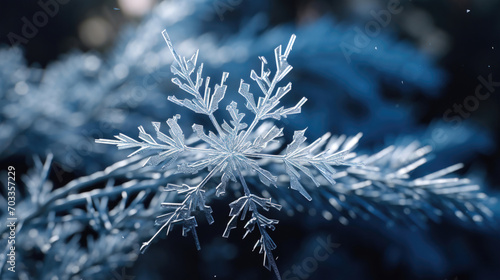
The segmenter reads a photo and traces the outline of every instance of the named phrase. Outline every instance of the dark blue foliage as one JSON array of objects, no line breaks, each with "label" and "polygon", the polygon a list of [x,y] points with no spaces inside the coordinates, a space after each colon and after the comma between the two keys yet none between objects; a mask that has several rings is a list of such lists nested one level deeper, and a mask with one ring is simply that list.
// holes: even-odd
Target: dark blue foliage
[{"label": "dark blue foliage", "polygon": [[[139,279],[158,279],[169,277],[166,267],[174,278],[263,279],[299,277],[294,267],[305,267],[308,259],[313,259],[318,266],[305,278],[317,279],[367,279],[377,270],[405,271],[411,279],[442,279],[465,271],[470,278],[481,279],[496,274],[494,266],[475,255],[487,250],[489,240],[498,247],[498,216],[500,211],[493,194],[489,193],[484,166],[477,164],[456,175],[463,161],[467,167],[481,154],[487,154],[498,148],[491,135],[467,120],[455,125],[439,119],[424,123],[421,112],[426,109],[423,100],[432,101],[442,93],[449,77],[433,60],[388,28],[358,51],[347,56],[341,45],[355,41],[357,23],[340,22],[327,14],[307,23],[284,23],[271,27],[267,1],[243,1],[238,8],[221,13],[211,0],[162,2],[138,24],[125,27],[112,48],[105,53],[72,51],[43,68],[27,65],[20,47],[0,49],[0,161],[27,161],[32,168],[22,176],[17,192],[17,279],[126,279],[128,273]],[[274,164],[266,157],[238,162],[241,169],[232,169],[212,158],[204,162],[202,154],[181,155],[186,148],[209,151],[219,139],[230,147],[245,121],[250,125],[252,115],[243,105],[247,100],[237,92],[241,81],[252,84],[250,90],[256,97],[259,89],[250,76],[250,69],[261,70],[259,56],[274,58],[273,50],[280,43],[285,48],[291,34],[298,36],[288,60],[294,69],[285,79],[293,82],[292,94],[282,100],[286,108],[295,106],[303,96],[309,100],[302,107],[302,113],[280,119],[279,127],[285,127],[283,139],[259,150],[289,160],[289,165]],[[160,33],[166,27],[179,54],[188,58],[199,48],[198,62],[204,62],[203,75],[212,77],[211,86],[228,86],[214,118],[231,120],[230,125],[216,127],[214,138],[207,136],[212,121],[166,100],[168,95],[183,99],[188,95],[172,81],[182,62],[175,61]],[[321,137],[327,143],[322,151],[339,156],[334,172],[321,166],[314,169],[294,156],[293,143],[308,145]],[[234,260],[243,256],[253,243],[264,255],[264,265],[275,273],[260,274],[257,261],[237,269],[231,268]],[[6,260],[8,230],[1,231],[0,276],[9,279]],[[101,143],[141,149],[140,153],[124,160],[126,154],[106,145],[95,144],[95,139],[109,139],[119,133],[119,140],[101,140]],[[192,253],[176,236],[193,235],[200,253]],[[220,241],[220,234],[227,238],[231,230],[252,240],[251,245],[230,239]],[[0,213],[3,222],[7,217],[7,201],[0,196]],[[327,251],[324,261],[313,255],[317,247]],[[169,234],[167,242],[152,243],[154,237]],[[159,142],[168,146],[167,154],[157,154]],[[271,125],[263,124],[258,133],[273,131]],[[433,176],[429,174],[450,166],[449,172]],[[149,249],[143,256],[139,252],[143,242]],[[340,245],[330,251],[325,247],[328,242]],[[204,229],[215,221],[217,232]],[[466,242],[483,238],[475,247]],[[499,254],[487,251],[487,258],[496,258]],[[226,80],[220,80],[223,71],[230,73]],[[186,260],[187,264],[175,265],[178,260]],[[226,189],[229,197],[219,198]],[[322,136],[326,131],[338,136]],[[275,71],[273,58],[268,65]],[[7,174],[0,174],[3,185]],[[206,183],[213,176],[219,181]],[[306,127],[307,142],[302,137]],[[318,155],[308,150],[307,156]],[[261,136],[254,132],[252,140]],[[303,169],[313,170],[310,176]]]}]

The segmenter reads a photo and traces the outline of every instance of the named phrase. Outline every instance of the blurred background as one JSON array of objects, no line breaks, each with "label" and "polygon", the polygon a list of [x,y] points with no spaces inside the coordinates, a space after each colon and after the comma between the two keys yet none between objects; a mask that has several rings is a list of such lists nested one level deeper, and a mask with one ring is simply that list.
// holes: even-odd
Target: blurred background
[{"label": "blurred background", "polygon": [[[190,1],[123,0],[3,1],[0,11],[0,164],[3,170],[14,163],[22,174],[32,166],[32,155],[46,156],[50,152],[54,153],[52,178],[61,185],[76,177],[100,170],[123,157],[115,148],[94,144],[95,138],[110,138],[119,132],[136,136],[138,126],[165,120],[175,114],[182,113],[181,126],[203,121],[167,101],[165,97],[180,90],[170,83],[170,55],[160,34],[166,28],[178,51],[187,57],[200,48],[199,60],[205,63],[205,74],[217,80],[223,70],[229,72],[228,87],[235,91],[241,79],[249,80],[250,69],[260,69],[259,54],[272,59],[274,46],[286,44],[292,32],[298,36],[289,60],[294,68],[288,79],[293,82],[293,94],[285,102],[293,105],[303,96],[308,98],[302,114],[284,121],[290,139],[292,129],[308,128],[308,137],[315,138],[326,132],[351,135],[362,131],[364,136],[358,149],[371,152],[391,144],[417,140],[434,148],[436,156],[423,173],[462,161],[466,167],[461,174],[476,178],[488,192],[497,193],[500,185],[499,135],[500,49],[500,2],[492,0],[386,1],[379,0],[297,1],[202,0]],[[329,222],[312,210],[289,217],[283,214],[273,237],[279,246],[275,254],[284,279],[498,279],[500,275],[500,240],[497,233],[445,223],[431,226],[427,232],[399,226],[390,230],[368,220],[345,225]],[[203,251],[197,252],[191,240],[174,234],[153,246],[132,265],[109,275],[109,279],[273,279],[274,275],[261,267],[261,256],[251,252],[252,242],[239,241],[238,234],[228,240],[221,238],[224,222],[198,228]],[[316,248],[329,239],[340,246],[315,266],[309,261]],[[227,219],[227,201],[214,201],[215,221]],[[298,266],[307,268],[300,273],[292,269]]]}]

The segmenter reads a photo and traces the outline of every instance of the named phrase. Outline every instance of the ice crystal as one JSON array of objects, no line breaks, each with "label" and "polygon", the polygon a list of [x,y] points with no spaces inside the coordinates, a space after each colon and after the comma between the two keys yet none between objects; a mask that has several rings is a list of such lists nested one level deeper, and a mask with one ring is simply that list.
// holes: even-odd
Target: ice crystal
[{"label": "ice crystal", "polygon": [[[343,223],[357,215],[369,214],[388,223],[405,218],[413,224],[424,226],[427,219],[439,220],[441,216],[450,213],[465,221],[480,223],[492,215],[483,203],[484,195],[476,192],[479,188],[466,179],[451,178],[445,177],[462,166],[455,165],[417,179],[409,177],[412,171],[425,163],[431,148],[415,142],[405,146],[391,146],[372,156],[360,156],[353,152],[362,134],[351,137],[342,136],[332,137],[329,133],[309,144],[305,135],[306,130],[295,131],[291,142],[285,146],[280,143],[284,130],[273,123],[301,111],[301,106],[308,100],[304,97],[293,107],[286,108],[280,105],[281,100],[291,91],[291,83],[285,83],[284,78],[293,68],[287,61],[296,37],[292,35],[284,51],[281,45],[274,50],[276,70],[272,73],[265,57],[259,57],[261,64],[260,74],[251,69],[250,77],[258,87],[251,89],[249,84],[241,80],[238,92],[246,101],[246,107],[252,119],[249,125],[245,120],[245,114],[241,113],[236,102],[232,101],[226,108],[230,118],[221,122],[215,115],[227,91],[226,81],[229,74],[224,72],[219,83],[212,87],[210,83],[210,77],[203,78],[203,64],[197,65],[198,50],[189,59],[177,53],[166,31],[162,31],[163,36],[174,59],[171,70],[174,75],[172,82],[185,92],[187,97],[168,96],[168,100],[206,117],[214,128],[208,129],[198,124],[193,125],[193,136],[186,139],[185,133],[179,124],[180,115],[176,115],[166,121],[169,128],[168,135],[162,132],[160,123],[153,122],[156,138],[147,132],[143,127],[139,126],[139,141],[123,134],[116,135],[116,140],[98,139],[98,143],[115,145],[120,149],[135,149],[131,156],[140,153],[148,153],[145,165],[156,166],[182,174],[192,174],[191,183],[168,183],[164,190],[185,197],[180,203],[168,202],[162,203],[168,212],[157,217],[156,223],[161,226],[151,239],[142,245],[143,252],[162,231],[169,233],[175,225],[180,225],[184,236],[191,233],[199,250],[200,246],[196,232],[197,222],[195,214],[201,211],[209,224],[213,223],[212,210],[207,204],[209,194],[223,195],[231,181],[240,186],[243,192],[236,200],[230,203],[230,219],[222,236],[228,237],[231,230],[237,227],[237,221],[247,219],[245,237],[257,228],[260,236],[255,245],[264,256],[264,266],[281,278],[272,252],[277,247],[268,233],[274,229],[278,221],[261,214],[272,209],[280,210],[283,205],[293,208],[295,201],[291,196],[280,196],[281,186],[287,184],[309,201],[327,200],[336,212],[338,220]],[[275,203],[272,198],[279,200],[281,204]]]},{"label": "ice crystal", "polygon": [[[222,76],[221,82],[210,89],[210,78],[206,77],[203,96],[199,93],[204,81],[202,74],[203,64],[197,67],[198,51],[189,60],[177,54],[166,31],[162,31],[164,38],[174,58],[171,70],[176,76],[171,81],[193,97],[181,100],[171,95],[167,99],[194,112],[208,116],[217,132],[209,131],[207,135],[203,126],[194,124],[192,128],[198,138],[204,143],[206,147],[186,146],[183,132],[176,121],[181,117],[177,115],[167,121],[170,137],[160,131],[160,123],[154,123],[158,142],[141,127],[139,127],[141,143],[123,134],[115,137],[119,140],[98,140],[99,143],[115,144],[120,148],[138,148],[133,154],[147,150],[159,150],[156,155],[149,157],[147,164],[167,166],[178,158],[181,153],[203,154],[202,158],[184,162],[179,165],[179,172],[194,174],[207,168],[211,170],[196,186],[168,184],[165,190],[185,194],[183,203],[163,203],[171,212],[158,217],[157,223],[162,224],[161,228],[151,239],[143,245],[143,249],[147,248],[153,239],[166,227],[169,233],[173,224],[182,224],[184,236],[191,231],[199,250],[200,246],[196,232],[197,222],[192,213],[198,210],[205,212],[208,223],[213,223],[210,207],[206,205],[206,196],[204,188],[208,181],[220,173],[221,181],[217,188],[217,194],[223,194],[228,181],[237,181],[243,186],[244,196],[231,203],[231,218],[223,237],[228,237],[231,229],[235,228],[238,217],[244,220],[246,212],[251,212],[251,217],[245,226],[248,235],[257,226],[261,236],[254,247],[260,247],[260,252],[264,253],[265,265],[268,269],[272,268],[279,278],[279,273],[271,251],[277,248],[266,230],[273,230],[278,221],[270,219],[261,214],[260,210],[268,211],[271,207],[279,210],[281,206],[261,197],[252,194],[245,180],[245,176],[257,175],[265,186],[277,186],[277,177],[259,165],[258,159],[272,158],[284,162],[291,181],[291,187],[310,200],[311,198],[299,181],[300,176],[298,169],[314,179],[313,175],[305,165],[313,165],[328,178],[335,171],[329,166],[341,164],[343,154],[326,155],[326,151],[313,157],[308,153],[318,143],[299,149],[305,140],[304,131],[296,132],[292,143],[287,147],[286,154],[278,156],[262,153],[269,143],[283,135],[282,130],[274,126],[258,135],[254,132],[262,121],[273,118],[278,120],[299,112],[306,99],[302,99],[292,108],[278,107],[280,101],[291,89],[291,82],[281,88],[277,86],[293,67],[286,62],[296,37],[293,35],[283,53],[281,45],[275,49],[276,71],[271,80],[271,72],[267,67],[267,60],[261,56],[262,65],[260,76],[252,69],[250,76],[258,85],[263,94],[256,102],[248,84],[241,81],[239,92],[247,101],[246,107],[255,116],[250,126],[243,121],[245,114],[239,112],[236,102],[231,102],[226,108],[230,115],[229,123],[224,120],[221,125],[214,115],[226,93],[227,86],[223,85],[229,74],[225,72]],[[196,70],[194,82],[191,76]]]}]

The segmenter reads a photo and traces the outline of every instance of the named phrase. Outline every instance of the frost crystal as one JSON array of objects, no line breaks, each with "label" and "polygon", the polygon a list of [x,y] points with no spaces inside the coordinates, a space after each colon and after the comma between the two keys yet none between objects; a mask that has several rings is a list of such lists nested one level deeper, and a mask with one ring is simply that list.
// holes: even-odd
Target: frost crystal
[{"label": "frost crystal", "polygon": [[[267,232],[274,229],[278,221],[264,216],[261,212],[273,209],[280,210],[283,206],[273,202],[271,197],[277,199],[285,206],[294,205],[294,200],[288,197],[280,197],[278,185],[288,184],[309,201],[318,199],[329,201],[340,222],[347,223],[346,211],[351,218],[367,213],[389,223],[406,215],[414,224],[422,225],[421,221],[430,218],[436,220],[445,213],[451,212],[463,220],[481,221],[489,216],[488,210],[480,201],[485,195],[474,193],[478,188],[465,179],[442,178],[460,167],[456,165],[418,179],[411,179],[409,173],[426,162],[426,157],[431,148],[414,143],[404,147],[391,146],[372,156],[358,156],[353,151],[362,134],[351,137],[325,135],[310,144],[306,142],[305,130],[295,131],[292,140],[280,154],[275,152],[280,147],[279,138],[283,136],[283,129],[276,126],[272,122],[301,112],[301,106],[308,100],[304,97],[293,107],[280,106],[281,99],[291,91],[291,82],[284,85],[283,80],[293,67],[287,61],[295,40],[294,34],[283,52],[281,44],[274,50],[276,71],[272,74],[265,57],[260,57],[262,67],[258,75],[253,69],[249,74],[260,92],[256,97],[251,91],[250,85],[241,80],[238,93],[246,99],[246,107],[252,116],[250,125],[244,121],[245,114],[241,113],[236,102],[231,102],[226,108],[230,118],[221,122],[214,116],[226,94],[228,73],[223,73],[220,83],[210,87],[210,77],[203,78],[203,64],[197,65],[198,51],[188,59],[179,55],[174,49],[167,32],[163,31],[163,36],[174,58],[171,70],[175,77],[171,81],[188,94],[185,99],[170,95],[167,99],[198,114],[206,115],[213,127],[213,131],[197,124],[192,125],[194,135],[187,139],[178,123],[180,116],[176,115],[166,121],[169,128],[168,135],[160,131],[160,123],[153,122],[156,138],[147,133],[143,127],[139,126],[139,141],[122,134],[115,136],[117,140],[98,139],[98,143],[117,145],[119,149],[136,149],[130,156],[140,153],[148,153],[146,165],[176,169],[179,174],[200,174],[188,183],[169,183],[163,190],[185,196],[181,203],[166,202],[161,204],[169,211],[157,217],[156,223],[161,226],[154,236],[142,246],[143,252],[164,229],[169,233],[175,225],[182,225],[182,235],[192,234],[199,250],[200,246],[196,232],[197,222],[194,214],[199,211],[204,214],[209,224],[213,223],[212,210],[207,204],[207,195],[215,192],[217,196],[224,194],[228,185],[233,182],[241,186],[244,194],[230,204],[230,219],[222,236],[228,237],[232,229],[236,228],[238,219],[247,220],[245,236],[257,228],[260,236],[255,245],[264,255],[264,265],[281,279],[272,251],[277,247]],[[462,200],[467,200],[470,216],[461,213]],[[412,211],[417,211],[413,217],[408,214]],[[265,197],[256,196],[257,192],[262,193]],[[269,188],[264,191],[262,184]]]}]

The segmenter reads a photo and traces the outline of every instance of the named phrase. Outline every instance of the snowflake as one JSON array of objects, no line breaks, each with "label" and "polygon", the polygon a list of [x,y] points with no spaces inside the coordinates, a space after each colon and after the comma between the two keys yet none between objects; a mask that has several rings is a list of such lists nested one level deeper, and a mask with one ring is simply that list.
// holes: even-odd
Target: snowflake
[{"label": "snowflake", "polygon": [[[418,212],[412,222],[419,224],[415,219],[429,217],[435,220],[444,213],[439,209],[447,209],[460,218],[458,207],[463,199],[469,201],[468,206],[477,211],[477,215],[470,215],[471,221],[482,222],[482,216],[489,216],[488,209],[479,203],[474,207],[473,203],[485,195],[469,193],[478,189],[466,179],[442,178],[460,167],[456,165],[415,180],[410,179],[408,173],[426,162],[425,156],[431,151],[428,146],[420,147],[417,142],[404,147],[391,146],[372,156],[358,156],[353,151],[362,134],[351,137],[326,135],[309,144],[305,136],[305,130],[295,131],[292,140],[281,153],[275,153],[282,145],[278,142],[283,135],[283,129],[276,126],[273,122],[301,112],[301,106],[308,100],[304,97],[293,107],[280,106],[281,99],[291,91],[291,83],[281,85],[292,67],[287,61],[296,37],[292,35],[284,51],[281,45],[274,50],[276,69],[273,75],[268,68],[268,61],[262,55],[260,75],[251,69],[250,76],[261,92],[256,100],[248,84],[241,80],[238,92],[246,101],[246,106],[253,119],[249,125],[244,120],[245,114],[239,112],[237,103],[233,101],[226,108],[231,119],[220,122],[214,115],[226,94],[228,73],[223,73],[220,83],[211,88],[210,77],[202,78],[203,64],[197,66],[198,51],[188,59],[179,55],[175,50],[167,33],[163,31],[163,36],[174,58],[171,70],[175,77],[171,81],[188,94],[189,98],[181,99],[171,95],[167,99],[200,115],[206,115],[213,127],[212,131],[197,124],[192,125],[194,135],[187,139],[178,123],[181,115],[176,115],[167,120],[169,135],[162,133],[160,123],[153,122],[156,138],[147,133],[143,126],[138,127],[140,142],[123,134],[115,136],[117,140],[99,139],[95,142],[115,145],[120,149],[136,149],[130,156],[140,153],[148,153],[146,165],[168,168],[174,166],[180,174],[193,174],[192,183],[168,184],[163,190],[185,196],[181,203],[166,202],[161,204],[169,211],[157,217],[156,223],[162,227],[140,248],[143,252],[164,229],[169,234],[174,225],[182,225],[183,237],[190,232],[195,239],[196,247],[200,249],[196,228],[198,224],[194,215],[199,211],[204,214],[209,224],[213,224],[212,209],[207,204],[207,196],[214,192],[219,196],[224,194],[229,183],[233,182],[242,188],[244,194],[230,204],[230,219],[222,236],[228,237],[231,230],[237,227],[238,219],[244,220],[250,215],[245,226],[246,236],[257,228],[260,236],[255,245],[264,255],[264,266],[281,278],[272,251],[277,247],[269,235],[269,230],[274,230],[278,220],[267,218],[262,212],[272,209],[281,210],[283,204],[293,204],[284,198],[278,204],[273,202],[270,193],[285,182],[309,201],[315,198],[326,199],[340,213],[347,209],[350,216],[354,218],[356,212],[366,212],[388,222],[398,218],[401,212],[408,216],[414,208]],[[268,192],[262,192],[261,184],[270,187]],[[211,186],[210,181],[216,181],[215,191]],[[339,221],[345,223],[347,219],[340,215]],[[320,191],[310,194],[316,185]],[[255,196],[256,190],[267,195]],[[378,209],[371,204],[378,204]],[[193,176],[199,173],[203,176]]]}]

